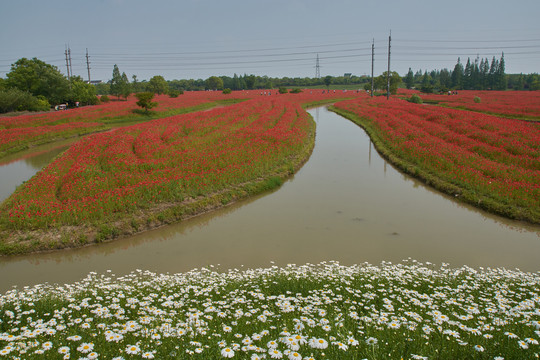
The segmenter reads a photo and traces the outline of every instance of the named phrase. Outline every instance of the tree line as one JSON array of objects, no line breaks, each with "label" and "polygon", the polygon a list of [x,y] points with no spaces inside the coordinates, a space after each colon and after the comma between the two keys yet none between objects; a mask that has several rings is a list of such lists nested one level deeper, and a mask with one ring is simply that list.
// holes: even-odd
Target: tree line
[{"label": "tree line", "polygon": [[494,56],[490,62],[486,57],[481,59],[478,57],[472,61],[469,57],[464,67],[459,57],[453,70],[444,69],[440,70],[424,71],[419,70],[415,73],[410,69],[403,79],[404,84],[408,89],[415,88],[427,93],[436,91],[463,90],[540,90],[540,79],[538,74],[531,74],[527,75],[519,74],[505,74],[505,67],[504,52],[499,59]]},{"label": "tree line", "polygon": [[25,110],[32,111],[48,111],[52,106],[64,103],[86,105],[95,104],[99,101],[96,95],[96,89],[91,85],[85,82],[78,76],[67,78],[59,71],[57,67],[46,63],[36,58],[29,59],[21,58],[11,65],[11,69],[5,79],[0,77],[0,113]]},{"label": "tree line", "polygon": [[[371,78],[367,76],[356,76],[348,73],[341,76],[280,78],[248,74],[229,76],[212,76],[207,79],[195,79],[165,80],[163,76],[157,75],[147,80],[139,81],[136,75],[132,75],[131,80],[114,64],[111,80],[95,85],[88,84],[79,76],[66,77],[54,66],[35,58],[21,58],[11,66],[11,70],[5,78],[0,78],[0,113],[23,110],[36,111],[45,111],[55,105],[65,103],[71,106],[96,104],[100,101],[97,95],[110,95],[126,99],[131,93],[150,92],[156,94],[168,94],[174,97],[185,91],[218,90],[244,90],[292,87],[311,87],[335,85],[349,85],[371,90]],[[403,78],[396,71],[390,74],[390,92],[395,93],[399,87],[415,88],[425,92],[456,90],[505,90],[509,89],[520,90],[540,90],[540,78],[538,74],[505,74],[505,61],[503,53],[500,58],[490,60],[477,58],[472,61],[469,57],[464,67],[459,57],[453,70],[444,69],[438,70],[413,72],[411,68]],[[387,77],[385,72],[374,79],[375,89],[386,91]]]}]

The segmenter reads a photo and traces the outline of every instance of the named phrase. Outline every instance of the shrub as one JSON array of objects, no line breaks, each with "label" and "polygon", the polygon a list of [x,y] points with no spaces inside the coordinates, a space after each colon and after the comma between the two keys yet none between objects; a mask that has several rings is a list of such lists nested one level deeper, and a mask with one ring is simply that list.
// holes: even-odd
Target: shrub
[{"label": "shrub", "polygon": [[280,94],[284,94],[288,93],[288,89],[285,87],[280,87],[278,91],[279,91]]},{"label": "shrub", "polygon": [[50,103],[42,96],[35,97],[31,93],[14,88],[0,91],[0,113],[15,111],[45,111],[50,109]]},{"label": "shrub", "polygon": [[155,94],[152,92],[141,92],[135,94],[138,100],[136,104],[142,108],[147,112],[152,108],[157,106],[159,104],[156,102],[152,102],[153,99]]},{"label": "shrub", "polygon": [[169,93],[169,97],[172,98],[177,98],[178,96],[183,94],[183,91],[179,90],[170,90]]},{"label": "shrub", "polygon": [[422,98],[416,94],[413,94],[408,100],[409,102],[418,104],[422,104],[423,102]]},{"label": "shrub", "polygon": [[231,94],[231,92],[232,92],[230,88],[226,88],[223,90],[223,94]]},{"label": "shrub", "polygon": [[108,103],[110,100],[108,96],[107,95],[103,95],[100,97],[100,101],[103,103]]},{"label": "shrub", "polygon": [[293,89],[289,92],[295,94],[299,93],[302,93],[302,90],[300,88],[296,88],[294,89]]},{"label": "shrub", "polygon": [[474,102],[477,103],[481,103],[481,101],[480,97],[476,96],[474,98]]}]

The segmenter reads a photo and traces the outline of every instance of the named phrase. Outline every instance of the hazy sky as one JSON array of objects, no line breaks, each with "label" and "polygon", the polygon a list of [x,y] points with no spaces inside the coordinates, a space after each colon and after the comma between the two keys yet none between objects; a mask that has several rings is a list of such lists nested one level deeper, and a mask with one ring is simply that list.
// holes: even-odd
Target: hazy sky
[{"label": "hazy sky", "polygon": [[161,74],[167,79],[205,79],[213,75],[253,74],[275,77],[314,77],[317,53],[319,58],[321,76],[349,73],[356,75],[371,74],[371,42],[375,41],[375,76],[387,68],[388,36],[392,30],[391,69],[404,75],[410,66],[414,71],[447,68],[452,70],[459,56],[464,64],[468,58],[499,58],[504,50],[507,73],[525,73],[540,72],[540,0],[461,0],[449,1],[427,0],[109,0],[3,0],[0,7],[0,77],[5,77],[12,63],[22,57],[35,57],[57,66],[65,74],[66,68],[64,51],[68,43],[71,51],[73,73],[88,79],[85,52],[88,47],[92,80],[110,80],[114,63],[130,77],[135,74],[140,80]]}]

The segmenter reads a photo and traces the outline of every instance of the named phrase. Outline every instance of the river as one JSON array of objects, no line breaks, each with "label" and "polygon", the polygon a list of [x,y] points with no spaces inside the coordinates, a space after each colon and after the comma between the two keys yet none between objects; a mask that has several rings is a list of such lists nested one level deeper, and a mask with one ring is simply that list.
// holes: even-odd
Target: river
[{"label": "river", "polygon": [[[273,265],[300,264],[336,260],[343,264],[389,261],[396,262],[409,258],[439,265],[444,262],[456,266],[519,268],[524,271],[540,271],[540,227],[500,218],[459,203],[400,173],[378,155],[369,138],[361,128],[324,108],[309,110],[317,124],[316,146],[308,162],[279,189],[190,220],[108,243],[78,249],[0,259],[0,291],[5,291],[15,285],[19,287],[47,282],[60,284],[79,280],[91,271],[101,273],[110,270],[119,276],[138,269],[175,273],[207,266],[217,269],[265,267]],[[4,167],[0,167],[0,177],[4,179]]]}]

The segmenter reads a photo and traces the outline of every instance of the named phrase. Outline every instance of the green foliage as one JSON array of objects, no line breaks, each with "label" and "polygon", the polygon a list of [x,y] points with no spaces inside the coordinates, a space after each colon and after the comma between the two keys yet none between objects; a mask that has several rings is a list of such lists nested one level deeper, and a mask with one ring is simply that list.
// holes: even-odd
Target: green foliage
[{"label": "green foliage", "polygon": [[408,100],[409,102],[418,104],[422,104],[423,102],[422,98],[416,94],[413,94]]},{"label": "green foliage", "polygon": [[70,102],[74,103],[78,102],[82,105],[96,105],[99,101],[96,95],[94,86],[83,81],[80,77],[76,76],[71,78],[71,91]]},{"label": "green foliage", "polygon": [[118,66],[115,64],[113,68],[112,78],[110,82],[110,94],[114,95],[118,97],[122,94],[122,76],[120,73]]},{"label": "green foliage", "polygon": [[105,103],[106,103],[110,102],[110,98],[106,95],[103,95],[99,98],[100,102]]},{"label": "green foliage", "polygon": [[172,98],[177,98],[178,96],[183,94],[183,91],[179,90],[169,90],[169,97]]},{"label": "green foliage", "polygon": [[280,87],[278,91],[279,91],[280,94],[284,94],[288,93],[288,89],[285,87]]},{"label": "green foliage", "polygon": [[16,88],[22,91],[28,92],[34,96],[43,96],[49,103],[56,104],[64,102],[69,99],[69,82],[60,72],[57,67],[46,63],[36,58],[31,59],[21,58],[11,66],[11,71],[7,74],[6,87],[11,88]]},{"label": "green foliage", "polygon": [[[402,79],[397,72],[391,72],[390,75],[390,93],[392,94],[396,94],[398,88],[402,81]],[[388,71],[384,71],[380,76],[376,77],[374,81],[374,85],[375,89],[387,90],[387,81],[388,83],[387,75]]]},{"label": "green foliage", "polygon": [[477,96],[474,97],[474,102],[477,103],[481,103],[481,98]]},{"label": "green foliage", "polygon": [[413,72],[411,68],[409,68],[409,70],[404,80],[405,84],[407,89],[411,89],[414,85],[414,76]]},{"label": "green foliage", "polygon": [[128,96],[130,95],[132,91],[131,86],[131,84],[130,84],[126,74],[124,73],[122,73],[121,81],[120,94],[121,95],[127,100]]},{"label": "green foliage", "polygon": [[166,80],[165,80],[163,76],[157,75],[151,78],[146,87],[147,91],[156,94],[160,95],[161,94],[165,94],[169,92],[169,86]]},{"label": "green foliage", "polygon": [[219,90],[223,89],[224,84],[222,79],[216,76],[210,76],[206,81],[206,88],[210,90]]},{"label": "green foliage", "polygon": [[299,88],[294,88],[296,89],[292,89],[290,92],[290,93],[295,94],[302,93],[302,90]]},{"label": "green foliage", "polygon": [[35,97],[29,92],[20,90],[16,88],[10,88],[12,89],[0,90],[0,113],[3,113],[15,111],[47,111],[51,107],[48,101],[43,96]]},{"label": "green foliage", "polygon": [[232,92],[232,90],[228,88],[226,88],[223,90],[223,94],[231,94]]},{"label": "green foliage", "polygon": [[329,88],[329,87],[332,82],[332,78],[333,80],[332,76],[329,75],[325,77],[324,78],[323,80],[326,87]]},{"label": "green foliage", "polygon": [[147,112],[152,108],[156,107],[159,104],[156,102],[152,102],[152,101],[154,97],[154,93],[152,92],[142,92],[134,94],[138,100],[136,104],[141,107]]}]

